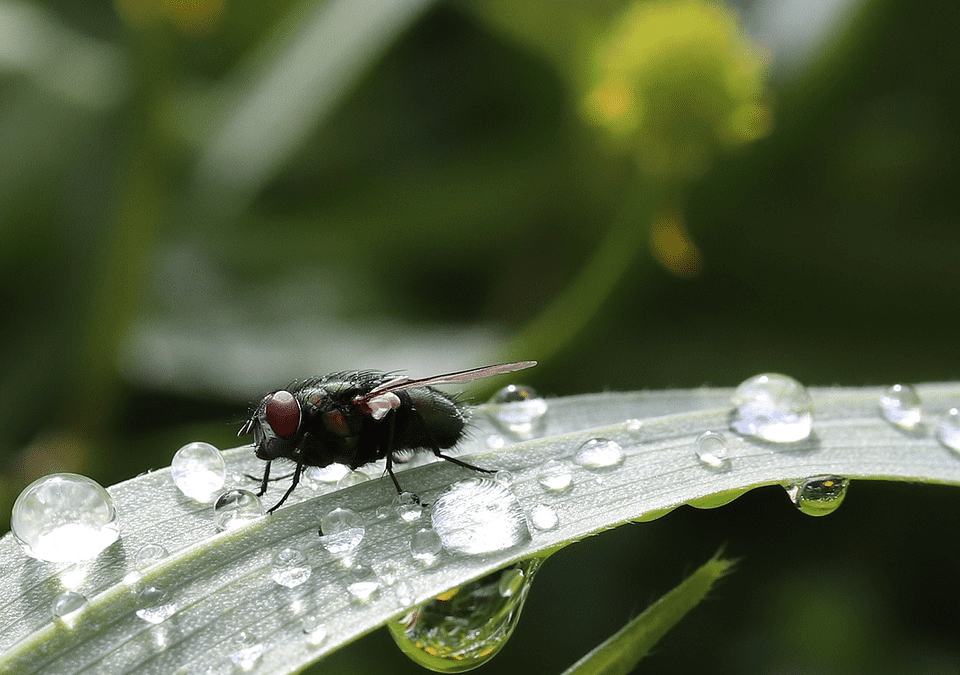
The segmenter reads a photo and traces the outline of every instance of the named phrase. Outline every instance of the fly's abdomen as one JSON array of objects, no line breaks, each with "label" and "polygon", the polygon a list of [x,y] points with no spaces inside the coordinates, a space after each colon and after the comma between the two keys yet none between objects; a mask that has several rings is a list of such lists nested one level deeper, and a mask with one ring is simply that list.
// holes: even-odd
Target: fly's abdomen
[{"label": "fly's abdomen", "polygon": [[466,419],[461,406],[451,396],[431,387],[411,389],[402,393],[410,398],[410,409],[402,423],[398,420],[396,445],[407,448],[451,448],[461,440],[466,424]]}]

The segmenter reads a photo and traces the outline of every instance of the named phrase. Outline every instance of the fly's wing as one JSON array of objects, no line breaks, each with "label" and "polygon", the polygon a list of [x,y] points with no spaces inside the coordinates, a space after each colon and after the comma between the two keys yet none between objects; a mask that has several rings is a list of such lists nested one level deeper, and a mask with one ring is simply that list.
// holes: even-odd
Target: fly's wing
[{"label": "fly's wing", "polygon": [[492,365],[420,379],[411,379],[403,376],[394,378],[377,386],[362,397],[365,401],[384,393],[399,391],[407,389],[434,385],[462,383],[474,380],[517,371],[537,366],[537,361],[518,362]]}]

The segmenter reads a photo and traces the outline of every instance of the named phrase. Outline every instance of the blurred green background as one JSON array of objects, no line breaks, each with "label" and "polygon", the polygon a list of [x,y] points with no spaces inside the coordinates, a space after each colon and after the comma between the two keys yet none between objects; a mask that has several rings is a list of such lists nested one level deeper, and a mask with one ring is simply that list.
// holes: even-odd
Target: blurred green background
[{"label": "blurred green background", "polygon": [[[523,378],[547,395],[663,387],[731,386],[760,371],[782,371],[810,384],[860,385],[958,379],[956,289],[960,277],[958,45],[946,2],[917,8],[901,0],[832,1],[748,0],[729,6],[696,2],[529,2],[117,0],[113,3],[0,1],[0,297],[5,317],[0,337],[0,448],[4,523],[18,491],[41,474],[75,470],[108,485],[169,462],[177,447],[197,438],[228,448],[250,401],[294,378],[348,368],[402,369],[421,376],[514,358],[542,362]],[[960,493],[951,488],[857,483],[836,515],[816,520],[796,514],[779,489],[758,490],[717,511],[679,510],[660,520],[607,533],[562,551],[543,568],[515,637],[487,669],[491,672],[559,672],[725,544],[741,565],[642,667],[652,672],[823,673],[960,673],[956,531]],[[419,672],[379,632],[326,660],[322,672]]]}]

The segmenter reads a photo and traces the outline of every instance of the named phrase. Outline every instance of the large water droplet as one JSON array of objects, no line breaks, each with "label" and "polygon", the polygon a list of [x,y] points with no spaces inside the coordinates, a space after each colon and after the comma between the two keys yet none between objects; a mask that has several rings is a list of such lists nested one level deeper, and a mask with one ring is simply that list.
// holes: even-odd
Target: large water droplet
[{"label": "large water droplet", "polygon": [[506,643],[518,622],[522,607],[539,564],[539,560],[525,560],[504,570],[498,571],[442,595],[413,609],[398,620],[391,621],[388,626],[396,644],[415,662],[434,671],[453,673],[466,671],[477,667],[493,658]]},{"label": "large water droplet", "polygon": [[740,384],[733,395],[732,402],[735,407],[730,427],[739,434],[777,443],[790,443],[806,439],[812,431],[813,403],[805,387],[794,379],[782,374],[768,373],[752,377]]},{"label": "large water droplet", "polygon": [[216,530],[221,531],[239,528],[264,516],[264,510],[260,499],[253,493],[247,490],[238,489],[228,491],[220,495],[214,504],[214,519]]},{"label": "large water droplet", "polygon": [[76,562],[94,557],[119,538],[119,525],[113,500],[106,490],[90,478],[72,473],[59,473],[42,477],[26,487],[16,500],[11,514],[11,529],[16,539],[29,555],[47,562]]},{"label": "large water droplet", "polygon": [[188,497],[208,504],[223,487],[226,479],[226,464],[221,452],[211,444],[203,442],[192,442],[180,448],[175,454],[171,463],[171,474],[176,485],[181,492]]},{"label": "large water droplet", "polygon": [[530,438],[539,433],[542,429],[543,420],[548,408],[548,403],[530,386],[511,384],[499,390],[490,400],[492,416],[499,426],[514,435],[523,438]]},{"label": "large water droplet", "polygon": [[455,483],[439,496],[434,506],[431,519],[433,528],[439,536],[444,548],[450,552],[474,555],[495,552],[525,543],[531,538],[524,513],[518,500],[508,487],[489,479],[471,478]]},{"label": "large water droplet", "polygon": [[285,547],[275,554],[272,561],[272,577],[277,584],[290,588],[300,586],[310,578],[312,571],[305,553],[298,548]]},{"label": "large water droplet", "polygon": [[165,590],[154,586],[145,586],[137,592],[137,605],[136,616],[150,623],[159,624],[174,614],[176,610],[169,593]]},{"label": "large water droplet", "polygon": [[896,427],[909,431],[915,429],[921,421],[921,399],[913,386],[901,384],[895,384],[886,390],[879,402],[880,411],[883,417]]},{"label": "large water droplet", "polygon": [[604,438],[594,438],[582,443],[574,457],[575,463],[585,468],[593,470],[605,470],[621,465],[624,461],[625,455],[621,446],[615,441]]},{"label": "large water droplet", "polygon": [[695,452],[700,462],[711,469],[723,469],[729,467],[729,463],[727,460],[727,440],[720,434],[712,431],[708,431],[700,435],[695,442],[696,448]]},{"label": "large water droplet", "polygon": [[365,527],[362,517],[351,509],[337,508],[325,514],[321,519],[320,534],[320,542],[328,551],[336,555],[349,553],[359,546],[365,536]]},{"label": "large water droplet", "polygon": [[939,422],[937,428],[937,438],[945,447],[959,454],[960,454],[960,409],[956,408],[951,408],[943,418]]},{"label": "large water droplet", "polygon": [[87,605],[88,602],[86,597],[79,593],[74,591],[65,591],[57,596],[54,600],[51,607],[52,614],[55,619],[59,619],[67,623],[71,623]]},{"label": "large water droplet", "polygon": [[788,495],[798,509],[805,514],[813,516],[822,516],[831,513],[837,509],[846,495],[849,481],[845,477],[833,476],[819,476],[802,480],[785,486]]}]

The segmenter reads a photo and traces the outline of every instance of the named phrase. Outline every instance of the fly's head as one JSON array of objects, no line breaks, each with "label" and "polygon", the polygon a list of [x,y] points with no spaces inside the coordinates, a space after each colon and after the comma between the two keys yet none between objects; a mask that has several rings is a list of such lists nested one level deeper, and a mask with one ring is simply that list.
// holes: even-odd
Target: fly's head
[{"label": "fly's head", "polygon": [[290,455],[294,449],[301,424],[302,413],[299,401],[294,395],[284,389],[264,396],[254,412],[241,429],[237,436],[252,434],[256,457],[262,460],[270,460]]}]

